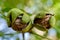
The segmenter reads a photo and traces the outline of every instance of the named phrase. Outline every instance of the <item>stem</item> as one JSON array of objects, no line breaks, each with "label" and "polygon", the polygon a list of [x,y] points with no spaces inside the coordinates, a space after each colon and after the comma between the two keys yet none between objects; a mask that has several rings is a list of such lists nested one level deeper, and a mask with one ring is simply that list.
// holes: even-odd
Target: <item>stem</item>
[{"label": "stem", "polygon": [[23,39],[24,40],[25,40],[24,33],[22,33]]}]

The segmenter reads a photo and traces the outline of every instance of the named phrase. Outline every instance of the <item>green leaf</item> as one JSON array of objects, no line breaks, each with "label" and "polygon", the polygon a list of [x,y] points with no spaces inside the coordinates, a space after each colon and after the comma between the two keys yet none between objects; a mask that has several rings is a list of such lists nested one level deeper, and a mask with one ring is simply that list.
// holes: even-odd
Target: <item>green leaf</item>
[{"label": "green leaf", "polygon": [[28,23],[30,20],[30,16],[26,14],[24,14],[22,18],[22,20],[24,23]]},{"label": "green leaf", "polygon": [[56,20],[54,16],[52,16],[50,20],[49,21],[49,22],[51,26],[51,27],[55,27]]}]

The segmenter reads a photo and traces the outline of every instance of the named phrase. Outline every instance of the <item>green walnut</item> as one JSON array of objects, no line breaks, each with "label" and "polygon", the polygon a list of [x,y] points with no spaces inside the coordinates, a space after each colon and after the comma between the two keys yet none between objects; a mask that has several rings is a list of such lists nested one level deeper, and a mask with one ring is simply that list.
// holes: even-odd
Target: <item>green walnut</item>
[{"label": "green walnut", "polygon": [[40,30],[41,30],[45,31],[49,29],[55,25],[55,20],[54,15],[49,13],[45,13],[43,17],[40,16],[42,15],[36,14],[32,15],[31,17],[34,28],[35,27]]},{"label": "green walnut", "polygon": [[9,27],[10,25],[12,28],[13,29],[16,31],[23,32],[28,32],[32,26],[32,22],[30,20],[30,16],[25,12],[19,9],[15,8],[12,9],[8,12],[7,19],[6,19]]}]

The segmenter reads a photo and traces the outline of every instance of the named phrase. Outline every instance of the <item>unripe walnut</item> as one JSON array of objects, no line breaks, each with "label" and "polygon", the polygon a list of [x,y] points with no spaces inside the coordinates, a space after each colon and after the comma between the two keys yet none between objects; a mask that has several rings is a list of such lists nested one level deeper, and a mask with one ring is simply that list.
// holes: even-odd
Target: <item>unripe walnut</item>
[{"label": "unripe walnut", "polygon": [[28,32],[32,26],[32,22],[30,20],[30,16],[23,10],[16,8],[14,8],[10,10],[7,15],[7,20],[6,18],[8,26],[12,27],[12,29],[13,29],[20,32]]},{"label": "unripe walnut", "polygon": [[51,18],[52,14],[47,14],[42,18],[35,18],[34,23],[34,24],[38,24],[45,28],[45,29],[49,29],[51,26],[49,22],[50,18]]}]

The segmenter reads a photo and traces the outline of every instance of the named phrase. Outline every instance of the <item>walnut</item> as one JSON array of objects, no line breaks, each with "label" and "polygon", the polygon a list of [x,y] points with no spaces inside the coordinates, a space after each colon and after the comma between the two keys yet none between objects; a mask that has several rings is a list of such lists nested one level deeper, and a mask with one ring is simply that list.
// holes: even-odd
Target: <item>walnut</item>
[{"label": "walnut", "polygon": [[47,14],[42,18],[36,18],[34,21],[35,24],[38,24],[43,25],[41,26],[45,28],[48,29],[52,26],[49,24],[50,17],[51,19],[52,14]]}]

